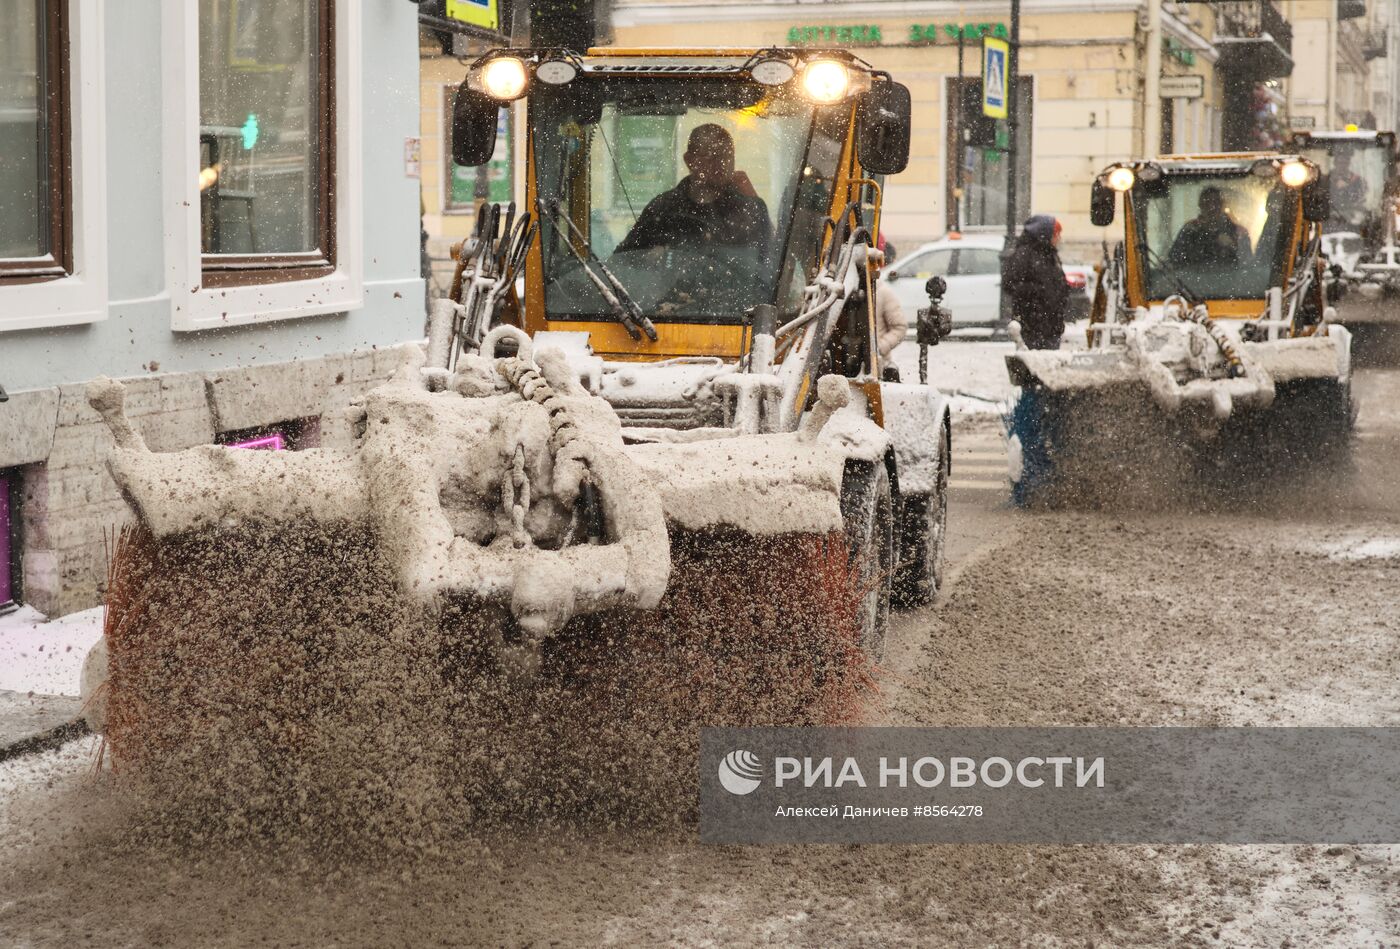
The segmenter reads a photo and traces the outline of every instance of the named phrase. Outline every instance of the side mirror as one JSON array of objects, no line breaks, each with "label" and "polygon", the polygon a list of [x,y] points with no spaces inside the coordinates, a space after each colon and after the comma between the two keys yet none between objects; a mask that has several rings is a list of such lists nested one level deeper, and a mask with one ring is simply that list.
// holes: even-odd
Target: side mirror
[{"label": "side mirror", "polygon": [[490,160],[495,150],[497,126],[500,104],[486,95],[468,88],[465,80],[457,91],[454,103],[452,122],[452,152],[454,163],[463,166],[479,166]]},{"label": "side mirror", "polygon": [[890,282],[900,279],[900,272],[895,269],[889,269],[886,276],[886,280]]},{"label": "side mirror", "polygon": [[1103,182],[1096,180],[1092,186],[1090,216],[1092,225],[1099,227],[1106,227],[1111,225],[1115,219],[1116,201],[1116,193]]},{"label": "side mirror", "polygon": [[858,109],[858,128],[857,151],[861,166],[867,174],[897,174],[905,169],[909,158],[911,130],[911,96],[908,88],[899,83],[887,80],[875,82],[861,97]]},{"label": "side mirror", "polygon": [[1311,222],[1324,222],[1330,217],[1330,196],[1329,183],[1324,176],[1320,176],[1313,181],[1303,186],[1301,199],[1304,218]]}]

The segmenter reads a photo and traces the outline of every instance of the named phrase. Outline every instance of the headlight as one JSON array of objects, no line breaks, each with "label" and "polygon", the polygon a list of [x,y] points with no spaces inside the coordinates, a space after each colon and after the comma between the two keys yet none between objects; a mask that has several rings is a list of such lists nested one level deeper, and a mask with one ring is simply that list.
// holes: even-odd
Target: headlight
[{"label": "headlight", "polygon": [[516,57],[503,56],[492,59],[484,65],[480,74],[482,87],[490,97],[503,101],[517,99],[524,93],[527,82],[527,74],[524,62]]},{"label": "headlight", "polygon": [[805,95],[814,102],[820,104],[831,104],[841,101],[845,96],[850,84],[850,78],[846,66],[833,60],[816,60],[807,64],[802,76],[802,84]]},{"label": "headlight", "polygon": [[1286,186],[1297,188],[1306,184],[1311,179],[1311,171],[1304,163],[1296,161],[1282,163],[1279,172],[1282,181]]},{"label": "headlight", "polygon": [[1114,191],[1125,192],[1132,188],[1136,177],[1132,169],[1125,167],[1118,167],[1110,171],[1107,178],[1107,183]]}]

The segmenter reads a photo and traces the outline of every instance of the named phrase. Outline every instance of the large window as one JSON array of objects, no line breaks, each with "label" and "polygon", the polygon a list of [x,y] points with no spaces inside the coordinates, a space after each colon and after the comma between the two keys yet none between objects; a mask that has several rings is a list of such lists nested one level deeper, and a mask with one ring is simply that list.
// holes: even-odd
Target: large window
[{"label": "large window", "polygon": [[[1006,121],[981,118],[982,87],[981,78],[947,79],[948,129],[946,224],[949,230],[968,228],[1004,228],[1007,220],[1008,173],[1010,152],[1009,125]],[[1030,213],[1030,179],[1033,112],[1032,77],[1023,75],[1015,82],[1018,122],[1015,162],[1017,171],[1016,221],[1023,221]]]},{"label": "large window", "polygon": [[328,274],[334,268],[332,0],[199,0],[199,175],[204,284],[208,286],[313,278]]},{"label": "large window", "polygon": [[44,280],[63,276],[72,269],[69,229],[70,158],[68,140],[66,3],[61,0],[0,0],[0,280]]}]

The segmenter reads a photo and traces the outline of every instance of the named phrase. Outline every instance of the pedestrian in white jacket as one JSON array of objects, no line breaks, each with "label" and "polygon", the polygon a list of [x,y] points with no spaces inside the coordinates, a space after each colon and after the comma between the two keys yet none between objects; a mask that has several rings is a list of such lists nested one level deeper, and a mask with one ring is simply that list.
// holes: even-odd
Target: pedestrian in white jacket
[{"label": "pedestrian in white jacket", "polygon": [[[894,349],[904,340],[908,327],[908,320],[892,288],[876,285],[876,340],[881,360],[887,360]],[[877,246],[885,255],[881,268],[894,260],[896,252],[893,244],[888,242],[882,233],[878,235]]]},{"label": "pedestrian in white jacket", "polygon": [[888,359],[891,353],[905,338],[908,326],[908,321],[893,289],[886,286],[877,288],[876,305],[876,318],[877,344],[882,361]]}]

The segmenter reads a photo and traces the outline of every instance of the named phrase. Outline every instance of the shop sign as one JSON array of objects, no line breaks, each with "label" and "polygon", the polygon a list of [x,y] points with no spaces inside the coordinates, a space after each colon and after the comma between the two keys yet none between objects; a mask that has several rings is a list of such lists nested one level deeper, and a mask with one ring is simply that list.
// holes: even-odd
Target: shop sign
[{"label": "shop sign", "polygon": [[1164,76],[1160,77],[1159,92],[1160,97],[1166,99],[1196,99],[1204,96],[1204,77],[1199,75],[1184,75],[1182,76]]},{"label": "shop sign", "polygon": [[[827,26],[791,26],[787,35],[788,44],[796,46],[814,45],[859,46],[881,45],[885,42],[882,29],[878,24],[858,24]],[[906,42],[915,45],[927,45],[940,42],[953,43],[959,39],[976,41],[986,36],[1002,39],[1009,39],[1009,31],[1004,23],[946,23],[942,24],[910,24]]]},{"label": "shop sign", "polygon": [[1316,125],[1316,120],[1314,116],[1294,115],[1289,117],[1289,127],[1296,129],[1313,129]]},{"label": "shop sign", "polygon": [[858,46],[879,45],[883,39],[880,25],[861,25],[819,26],[792,26],[788,32],[788,41],[790,45],[823,45]]},{"label": "shop sign", "polygon": [[922,25],[918,24],[911,24],[908,41],[913,44],[929,44],[942,41],[956,42],[960,37],[964,40],[979,40],[986,36],[991,36],[998,39],[1009,39],[1009,31],[1005,23],[946,23],[941,25],[933,24]]},{"label": "shop sign", "polygon": [[1196,62],[1196,56],[1195,51],[1188,48],[1175,38],[1169,37],[1163,40],[1164,51],[1168,57],[1185,66],[1194,66]]},{"label": "shop sign", "polygon": [[491,31],[498,31],[500,27],[498,0],[446,0],[445,7],[446,16],[450,19]]}]

